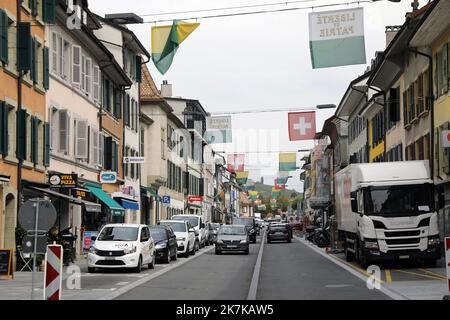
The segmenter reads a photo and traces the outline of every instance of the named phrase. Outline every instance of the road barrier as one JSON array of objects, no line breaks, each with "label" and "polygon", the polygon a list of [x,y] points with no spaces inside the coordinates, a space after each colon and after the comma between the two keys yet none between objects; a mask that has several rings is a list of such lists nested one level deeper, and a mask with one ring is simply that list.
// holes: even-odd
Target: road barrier
[{"label": "road barrier", "polygon": [[63,249],[61,245],[47,245],[47,252],[45,258],[45,265],[44,288],[44,300],[61,300],[62,282],[63,260]]}]

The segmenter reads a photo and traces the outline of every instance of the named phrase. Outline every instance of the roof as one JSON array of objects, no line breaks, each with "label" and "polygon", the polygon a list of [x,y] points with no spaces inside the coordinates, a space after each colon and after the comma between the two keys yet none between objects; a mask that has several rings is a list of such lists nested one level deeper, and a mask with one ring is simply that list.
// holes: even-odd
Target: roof
[{"label": "roof", "polygon": [[443,1],[435,0],[427,5],[426,8],[431,7],[424,15],[421,21],[418,26],[415,34],[411,37],[410,42],[411,46],[416,47],[429,46],[429,44],[435,42],[437,38],[442,35],[443,30],[448,30],[450,27],[450,21],[448,18],[448,13],[450,10],[450,1]]},{"label": "roof", "polygon": [[372,72],[370,70],[362,75],[353,80],[349,85],[346,91],[339,104],[335,114],[338,117],[346,117],[350,116],[361,100],[366,94],[362,92],[367,92],[368,87],[367,84],[367,80]]},{"label": "roof", "polygon": [[164,100],[159,91],[149,71],[149,70],[146,64],[142,65],[142,80],[140,88],[141,88],[140,97],[141,101],[148,102],[159,102],[164,101]]}]

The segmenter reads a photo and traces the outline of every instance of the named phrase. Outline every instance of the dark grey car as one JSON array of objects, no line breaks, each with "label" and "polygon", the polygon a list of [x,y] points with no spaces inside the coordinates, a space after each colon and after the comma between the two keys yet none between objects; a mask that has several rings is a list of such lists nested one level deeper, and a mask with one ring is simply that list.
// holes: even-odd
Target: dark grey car
[{"label": "dark grey car", "polygon": [[245,253],[245,254],[249,254],[249,239],[247,231],[245,226],[241,225],[223,225],[219,230],[215,248],[215,253],[220,254],[223,252],[236,252],[241,251]]}]

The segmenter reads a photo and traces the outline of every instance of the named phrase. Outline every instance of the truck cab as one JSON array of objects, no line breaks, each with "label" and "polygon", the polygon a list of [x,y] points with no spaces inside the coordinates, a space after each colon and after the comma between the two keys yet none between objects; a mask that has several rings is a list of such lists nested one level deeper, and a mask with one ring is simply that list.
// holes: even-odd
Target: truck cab
[{"label": "truck cab", "polygon": [[405,162],[374,163],[366,164],[353,164],[336,174],[336,210],[340,237],[343,241],[347,261],[357,260],[363,266],[379,261],[388,260],[422,259],[429,265],[434,265],[441,255],[437,211],[437,207],[435,203],[435,190],[433,182],[430,177],[428,161],[409,161]]}]

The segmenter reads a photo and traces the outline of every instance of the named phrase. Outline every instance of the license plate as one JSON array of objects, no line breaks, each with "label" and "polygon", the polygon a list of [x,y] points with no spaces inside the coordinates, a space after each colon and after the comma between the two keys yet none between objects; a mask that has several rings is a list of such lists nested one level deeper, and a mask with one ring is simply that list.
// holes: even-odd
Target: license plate
[{"label": "license plate", "polygon": [[116,258],[114,257],[105,257],[105,260],[110,261],[116,260]]},{"label": "license plate", "polygon": [[237,248],[237,246],[235,245],[228,245],[227,248],[231,248],[229,249],[233,248]]},{"label": "license plate", "polygon": [[411,257],[408,255],[403,255],[398,257],[400,258],[398,259],[408,259]]},{"label": "license plate", "polygon": [[274,234],[280,236],[283,235],[285,234],[282,232],[277,232]]}]

